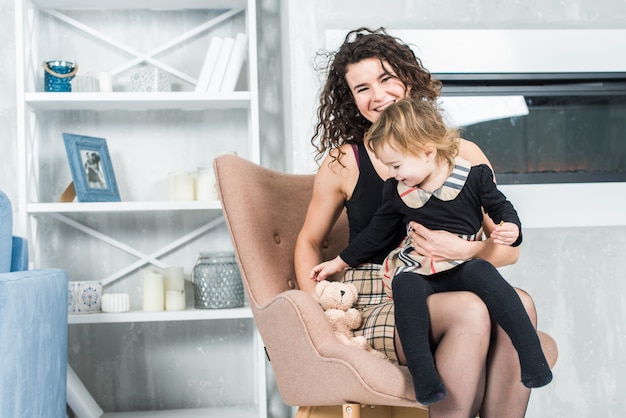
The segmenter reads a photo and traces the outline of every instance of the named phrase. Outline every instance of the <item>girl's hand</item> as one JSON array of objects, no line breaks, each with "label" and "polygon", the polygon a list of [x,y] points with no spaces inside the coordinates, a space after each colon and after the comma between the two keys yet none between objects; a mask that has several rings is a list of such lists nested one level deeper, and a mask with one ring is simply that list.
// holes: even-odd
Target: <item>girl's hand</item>
[{"label": "girl's hand", "polygon": [[310,276],[311,280],[319,282],[324,280],[336,273],[341,271],[348,267],[348,264],[343,261],[338,255],[335,259],[321,263],[312,268]]},{"label": "girl's hand", "polygon": [[495,243],[503,245],[511,245],[518,239],[519,235],[519,228],[516,224],[509,222],[500,222],[491,234],[491,238],[493,238]]}]

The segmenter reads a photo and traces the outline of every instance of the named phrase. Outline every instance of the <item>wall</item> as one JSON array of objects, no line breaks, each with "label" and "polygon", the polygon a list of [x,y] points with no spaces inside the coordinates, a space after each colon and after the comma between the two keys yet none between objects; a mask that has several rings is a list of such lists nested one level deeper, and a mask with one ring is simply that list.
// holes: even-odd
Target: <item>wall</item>
[{"label": "wall", "polygon": [[[623,193],[604,201],[608,195],[591,184],[582,195],[568,197],[578,206],[594,201],[594,211],[581,210],[579,217],[568,217],[564,227],[550,228],[549,218],[560,220],[565,215],[548,204],[541,206],[527,202],[534,194],[515,195],[524,222],[524,213],[533,216],[530,229],[526,229],[521,258],[516,265],[502,269],[503,274],[515,285],[532,293],[538,309],[540,328],[550,333],[559,343],[560,358],[555,369],[555,380],[550,386],[533,391],[527,415],[531,418],[560,417],[621,417],[625,408],[626,382],[626,361],[622,355],[626,346],[626,334],[621,319],[625,317],[626,267],[618,261],[626,251],[626,224],[622,217],[604,223],[603,208],[624,207]],[[292,171],[307,173],[315,171],[310,139],[315,121],[316,100],[320,82],[314,68],[314,54],[326,46],[325,31],[332,29],[350,29],[362,26],[384,26],[392,30],[409,29],[566,29],[626,29],[626,2],[619,0],[520,1],[480,0],[461,1],[457,0],[392,0],[384,2],[364,0],[335,1],[329,0],[302,0],[283,3],[284,47],[286,84],[286,138],[292,142]],[[568,189],[563,186],[557,193],[567,193]],[[539,213],[534,212],[537,205],[542,209]]]}]

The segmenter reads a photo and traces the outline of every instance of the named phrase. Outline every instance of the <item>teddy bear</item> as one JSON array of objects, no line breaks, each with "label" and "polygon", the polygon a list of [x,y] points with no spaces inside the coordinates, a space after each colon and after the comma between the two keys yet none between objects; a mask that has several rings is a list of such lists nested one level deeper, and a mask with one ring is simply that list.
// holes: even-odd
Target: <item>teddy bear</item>
[{"label": "teddy bear", "polygon": [[324,310],[326,316],[332,325],[336,335],[343,343],[359,347],[371,352],[381,358],[387,358],[384,354],[372,348],[363,336],[354,336],[352,331],[359,328],[362,322],[362,318],[360,312],[351,306],[357,301],[358,295],[358,290],[354,284],[334,281],[323,280],[316,284],[315,293],[321,306]]}]

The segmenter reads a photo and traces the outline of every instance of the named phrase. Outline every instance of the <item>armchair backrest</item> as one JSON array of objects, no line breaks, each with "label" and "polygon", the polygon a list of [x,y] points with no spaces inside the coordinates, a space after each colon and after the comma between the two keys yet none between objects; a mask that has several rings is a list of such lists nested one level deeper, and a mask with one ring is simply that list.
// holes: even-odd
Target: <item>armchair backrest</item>
[{"label": "armchair backrest", "polygon": [[0,191],[0,273],[7,272],[28,270],[28,251],[27,240],[21,237],[13,236],[13,230],[12,207],[9,199],[4,192]]},{"label": "armchair backrest", "polygon": [[[224,155],[215,159],[214,166],[223,209],[256,325],[271,363],[281,396],[287,405],[336,405],[355,402],[374,405],[416,406],[413,387],[407,369],[378,358],[362,348],[345,344],[337,338],[331,325],[318,302],[309,293],[298,291],[294,267],[294,250],[297,237],[306,215],[314,184],[314,175],[296,175],[282,173],[265,168],[234,155]],[[342,214],[329,235],[324,250],[323,258],[332,258],[346,245],[348,237],[347,217]]]},{"label": "armchair backrest", "polygon": [[[314,175],[303,175],[287,174],[267,169],[235,155],[221,155],[215,161],[218,187],[230,230],[234,238],[235,253],[239,255],[246,253],[246,257],[238,257],[245,285],[252,308],[264,305],[271,298],[284,291],[296,288],[293,260],[296,239],[304,220],[309,202],[312,194]],[[343,214],[328,239],[325,255],[334,256],[346,245],[348,236],[347,220]],[[249,216],[250,211],[235,209],[253,207],[254,218]],[[256,277],[265,277],[263,281],[249,279],[253,271]],[[265,260],[272,260],[271,264]]]},{"label": "armchair backrest", "polygon": [[11,271],[12,245],[12,230],[13,226],[12,219],[12,209],[10,201],[4,192],[0,191],[0,273]]}]

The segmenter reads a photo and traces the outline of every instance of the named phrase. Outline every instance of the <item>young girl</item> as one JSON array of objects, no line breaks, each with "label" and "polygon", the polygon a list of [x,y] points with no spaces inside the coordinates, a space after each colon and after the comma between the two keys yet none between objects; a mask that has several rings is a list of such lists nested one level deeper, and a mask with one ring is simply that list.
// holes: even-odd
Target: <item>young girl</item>
[{"label": "young girl", "polygon": [[[389,170],[389,177],[383,188],[383,202],[367,227],[334,259],[315,266],[311,272],[311,278],[318,281],[347,268],[356,266],[393,242],[398,226],[415,220],[430,229],[450,231],[468,240],[482,239],[483,210],[499,225],[491,234],[497,244],[516,246],[521,243],[521,223],[513,206],[496,187],[491,169],[483,164],[474,166],[458,156],[459,136],[456,130],[448,128],[435,104],[424,100],[405,99],[386,107],[367,134],[368,147]],[[508,334],[519,355],[522,382],[528,388],[542,387],[552,381],[552,374],[545,358],[536,332],[518,295],[491,263],[480,259],[436,261],[415,253],[411,237],[407,237],[384,261],[381,270],[386,293],[392,297],[396,306],[396,326],[406,357],[407,365],[413,377],[417,400],[427,406],[445,398],[447,392],[436,370],[429,343],[429,319],[426,298],[433,293],[465,290],[477,294],[487,306],[491,316]]]}]

